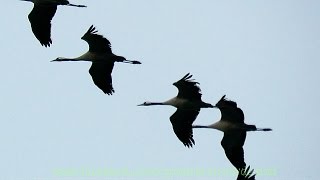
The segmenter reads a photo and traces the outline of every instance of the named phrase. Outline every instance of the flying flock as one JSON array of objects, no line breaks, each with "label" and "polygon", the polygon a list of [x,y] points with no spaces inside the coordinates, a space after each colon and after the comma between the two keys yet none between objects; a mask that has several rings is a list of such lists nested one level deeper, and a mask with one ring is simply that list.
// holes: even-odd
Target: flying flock
[{"label": "flying flock", "polygon": [[[270,131],[273,129],[267,128],[258,128],[254,125],[248,125],[244,123],[244,112],[238,107],[236,102],[226,99],[225,95],[214,105],[204,102],[201,98],[202,94],[197,82],[193,79],[191,74],[188,73],[179,80],[172,84],[178,88],[178,96],[163,102],[145,102],[137,106],[168,105],[177,108],[176,112],[169,118],[172,125],[173,130],[177,137],[186,147],[191,148],[195,143],[193,136],[193,129],[199,128],[216,129],[224,133],[221,143],[227,158],[230,162],[238,171],[238,175],[237,180],[254,180],[256,175],[244,161],[244,152],[243,147],[246,137],[248,131]],[[95,85],[106,94],[111,95],[115,92],[112,83],[112,72],[115,62],[119,62],[131,64],[141,64],[141,62],[134,60],[127,60],[125,57],[116,55],[112,53],[111,44],[108,39],[97,33],[97,31],[93,24],[81,38],[89,44],[89,51],[78,57],[74,58],[67,58],[59,57],[51,62],[74,61],[88,61],[92,62],[89,72]],[[31,2],[35,5],[28,16],[33,34],[39,41],[42,46],[48,47],[52,44],[51,35],[51,21],[56,12],[58,5],[78,7],[87,7],[83,5],[70,4],[68,0],[21,0]],[[199,114],[201,108],[216,108],[220,110],[221,114],[221,119],[217,122],[210,125],[192,125]]]}]

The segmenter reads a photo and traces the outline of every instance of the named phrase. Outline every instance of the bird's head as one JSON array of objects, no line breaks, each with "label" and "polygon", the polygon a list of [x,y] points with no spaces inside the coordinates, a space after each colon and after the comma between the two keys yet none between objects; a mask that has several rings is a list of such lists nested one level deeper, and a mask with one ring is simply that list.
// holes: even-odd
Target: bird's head
[{"label": "bird's head", "polygon": [[235,107],[235,108],[237,107],[237,103],[233,101],[229,100],[228,100],[224,97],[227,95],[222,96],[222,98],[216,103],[215,107],[220,108],[231,107]]},{"label": "bird's head", "polygon": [[58,61],[62,61],[66,58],[60,57],[57,58],[51,61],[52,62]]},{"label": "bird's head", "polygon": [[136,106],[149,106],[154,104],[152,103],[147,101],[143,103]]},{"label": "bird's head", "polygon": [[168,105],[166,103],[160,102],[147,102],[149,101],[145,102],[141,104],[137,105],[140,106],[145,106],[158,105]]}]

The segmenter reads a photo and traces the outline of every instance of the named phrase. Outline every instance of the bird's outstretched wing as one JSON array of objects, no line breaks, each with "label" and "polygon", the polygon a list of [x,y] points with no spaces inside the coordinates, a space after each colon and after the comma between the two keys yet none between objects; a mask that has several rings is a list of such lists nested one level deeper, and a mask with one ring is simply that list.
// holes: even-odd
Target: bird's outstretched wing
[{"label": "bird's outstretched wing", "polygon": [[250,166],[246,167],[242,169],[240,169],[238,175],[237,180],[255,180],[255,178],[256,174],[253,174],[254,170],[252,169],[250,172]]},{"label": "bird's outstretched wing", "polygon": [[200,83],[196,82],[192,79],[192,74],[191,76],[188,72],[183,78],[178,81],[172,84],[177,87],[179,91],[177,97],[186,98],[186,99],[195,100],[201,100],[201,91],[198,85],[196,85]]},{"label": "bird's outstretched wing", "polygon": [[105,94],[112,95],[114,91],[112,84],[112,79],[111,74],[113,69],[114,63],[97,62],[93,62],[89,70],[89,72],[95,85],[102,90]]},{"label": "bird's outstretched wing", "polygon": [[223,121],[227,121],[235,123],[244,123],[244,115],[243,111],[239,108],[237,107],[237,103],[233,101],[225,99],[225,94],[218,102],[216,105],[220,110],[221,112],[221,120]]},{"label": "bird's outstretched wing", "polygon": [[57,9],[57,5],[52,5],[49,4],[45,5],[34,5],[33,9],[32,10],[28,16],[29,22],[30,20],[32,30],[35,36],[40,42],[42,46],[48,47],[52,44],[51,35],[51,21]]},{"label": "bird's outstretched wing", "polygon": [[96,29],[92,24],[86,33],[85,33],[81,39],[85,40],[89,45],[89,50],[90,52],[101,53],[112,53],[111,45],[110,41],[101,35],[97,34],[98,31]]},{"label": "bird's outstretched wing", "polygon": [[187,110],[177,109],[176,111],[170,118],[171,124],[172,122],[173,129],[175,133],[178,138],[184,145],[188,147],[192,147],[195,143],[193,136],[192,124],[196,118],[199,113],[200,109],[196,110]]},{"label": "bird's outstretched wing", "polygon": [[242,169],[246,167],[246,164],[244,160],[244,152],[243,147],[246,137],[246,132],[244,131],[231,131],[229,132],[225,132],[224,135],[223,140],[222,138],[221,144],[224,150],[227,157],[231,163],[237,170]]}]

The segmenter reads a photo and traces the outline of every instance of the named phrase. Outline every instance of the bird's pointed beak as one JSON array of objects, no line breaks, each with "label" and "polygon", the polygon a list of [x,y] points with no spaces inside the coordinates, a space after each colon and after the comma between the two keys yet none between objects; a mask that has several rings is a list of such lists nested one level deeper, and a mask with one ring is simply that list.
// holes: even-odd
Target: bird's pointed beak
[{"label": "bird's pointed beak", "polygon": [[62,59],[58,57],[58,58],[55,59],[50,61],[51,62],[61,62]]},{"label": "bird's pointed beak", "polygon": [[144,104],[143,102],[142,104],[138,104],[137,106],[143,106]]}]

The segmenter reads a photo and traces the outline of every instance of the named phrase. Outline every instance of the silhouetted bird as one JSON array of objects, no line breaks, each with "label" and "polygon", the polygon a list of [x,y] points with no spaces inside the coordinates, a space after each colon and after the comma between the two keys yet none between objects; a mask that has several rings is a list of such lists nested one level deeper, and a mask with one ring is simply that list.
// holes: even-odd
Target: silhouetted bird
[{"label": "silhouetted bird", "polygon": [[21,1],[26,1],[33,2],[34,6],[31,12],[28,16],[28,18],[31,24],[32,30],[35,36],[40,42],[42,46],[48,47],[52,44],[51,35],[51,21],[56,12],[57,8],[58,5],[62,5],[78,7],[87,7],[83,5],[78,5],[70,4],[69,1],[65,0],[23,0]]},{"label": "silhouetted bird", "polygon": [[189,79],[193,76],[188,73],[182,79],[172,84],[177,87],[179,91],[177,96],[167,101],[163,102],[145,102],[138,106],[162,105],[169,105],[173,106],[177,108],[176,112],[169,118],[171,122],[175,133],[178,138],[184,145],[188,147],[192,147],[195,143],[193,138],[192,125],[198,114],[199,114],[200,108],[210,108],[214,107],[210,104],[206,103],[201,100],[202,95],[198,86],[197,87],[198,82],[194,82],[193,79]]},{"label": "silhouetted bird", "polygon": [[194,125],[193,128],[207,128],[216,129],[224,132],[224,135],[221,144],[224,149],[226,155],[229,160],[232,164],[238,171],[246,168],[246,164],[244,161],[244,152],[243,147],[246,137],[246,131],[270,131],[273,129],[267,128],[258,128],[254,125],[248,125],[244,123],[244,114],[242,110],[238,108],[236,102],[231,101],[225,99],[225,94],[214,107],[219,108],[221,112],[221,120],[213,124],[207,126],[199,125]]},{"label": "silhouetted bird", "polygon": [[85,40],[89,46],[89,51],[79,57],[75,58],[68,58],[60,57],[52,61],[91,61],[92,63],[91,67],[89,70],[89,72],[92,77],[93,81],[97,87],[101,89],[105,93],[109,95],[113,94],[114,91],[112,83],[112,79],[111,74],[114,66],[114,62],[118,62],[134,64],[142,64],[138,61],[131,61],[121,56],[118,56],[112,53],[111,47],[111,43],[105,38],[101,35],[95,33],[98,33],[92,25],[89,29],[83,36],[81,39]]}]

